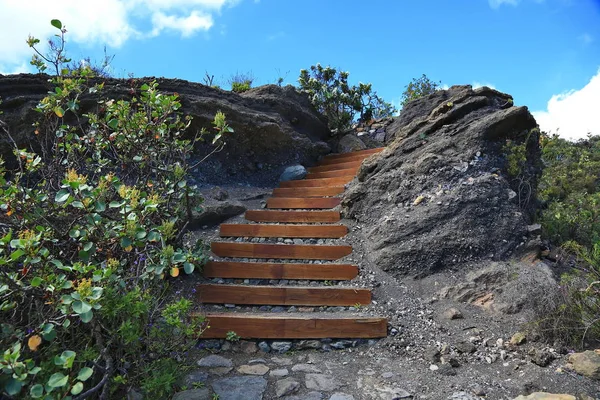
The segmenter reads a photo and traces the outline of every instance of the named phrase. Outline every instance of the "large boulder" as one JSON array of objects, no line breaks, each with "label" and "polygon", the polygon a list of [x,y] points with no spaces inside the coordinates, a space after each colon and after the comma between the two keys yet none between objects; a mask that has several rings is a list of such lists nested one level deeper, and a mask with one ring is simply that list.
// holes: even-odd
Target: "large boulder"
[{"label": "large boulder", "polygon": [[[455,86],[407,104],[398,118],[386,128],[387,149],[367,159],[359,170],[358,178],[344,195],[342,206],[345,216],[357,219],[370,239],[367,245],[373,262],[381,268],[403,274],[421,275],[481,259],[504,260],[522,244],[528,232],[527,225],[534,212],[540,154],[537,123],[525,107],[515,107],[510,96],[485,87],[473,90],[470,86]],[[519,176],[508,176],[506,144],[517,146],[526,142],[526,158]]]},{"label": "large boulder", "polygon": [[[311,165],[331,150],[325,142],[330,136],[326,121],[314,108],[306,95],[299,92],[292,86],[281,87],[274,85],[261,86],[240,94],[222,90],[183,80],[148,77],[134,80],[114,79],[92,80],[91,84],[101,80],[105,85],[100,95],[117,99],[130,98],[142,84],[156,79],[160,90],[166,93],[178,93],[181,97],[182,105],[181,112],[194,117],[188,133],[191,137],[203,127],[212,132],[211,123],[217,111],[224,112],[228,122],[236,132],[229,136],[224,150],[213,155],[200,165],[196,173],[200,182],[215,183],[225,181],[247,181],[249,176],[259,176],[263,184],[266,180],[275,183],[286,165],[297,164]],[[22,74],[18,75],[0,76],[0,92],[3,102],[0,106],[3,113],[0,118],[8,124],[11,134],[19,146],[28,146],[34,137],[32,125],[40,116],[33,109],[52,87],[49,76],[44,74]],[[0,135],[0,155],[9,161],[12,157],[12,144],[6,135]],[[82,98],[82,113],[94,108],[99,95],[86,94]],[[213,150],[209,143],[198,147],[199,158]]]}]

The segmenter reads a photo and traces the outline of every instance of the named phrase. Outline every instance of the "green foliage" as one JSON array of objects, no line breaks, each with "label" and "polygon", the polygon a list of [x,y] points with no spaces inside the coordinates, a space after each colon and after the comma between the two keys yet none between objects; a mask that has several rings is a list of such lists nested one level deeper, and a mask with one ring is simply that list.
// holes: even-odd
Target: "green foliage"
[{"label": "green foliage", "polygon": [[234,331],[228,331],[226,335],[226,340],[233,342],[236,342],[240,340],[240,336]]},{"label": "green foliage", "polygon": [[363,121],[390,116],[396,111],[392,105],[382,100],[372,89],[372,85],[361,83],[356,86],[350,86],[348,82],[349,73],[328,66],[326,67],[317,64],[310,67],[310,70],[301,70],[298,82],[302,91],[307,93],[312,103],[316,109],[328,118],[329,126],[331,130],[342,131],[347,130],[358,114],[358,120]]},{"label": "green foliage", "polygon": [[[0,349],[0,393],[21,398],[59,399],[119,391],[119,385],[140,385],[149,398],[167,398],[182,367],[171,359],[188,349],[205,327],[204,319],[190,315],[191,301],[181,300],[163,305],[167,278],[192,273],[206,262],[205,250],[201,243],[185,246],[180,235],[192,212],[202,201],[195,187],[188,184],[189,159],[194,146],[208,131],[203,130],[190,140],[182,138],[192,119],[179,115],[181,104],[178,96],[161,94],[155,82],[143,83],[130,100],[101,99],[96,109],[84,114],[80,113],[80,97],[87,93],[102,92],[102,85],[87,86],[86,77],[57,76],[53,81],[55,88],[38,104],[39,121],[35,126],[38,152],[15,148],[19,169],[8,173],[0,162]],[[219,148],[224,142],[223,133],[232,132],[222,112],[215,115],[213,143]],[[72,126],[68,121],[81,122]]]},{"label": "green foliage", "polygon": [[404,106],[409,102],[428,95],[434,92],[440,88],[441,82],[435,82],[431,80],[424,74],[419,78],[413,78],[411,82],[406,86],[401,98],[401,105]]},{"label": "green foliage", "polygon": [[592,136],[574,143],[555,136],[541,136],[542,156],[545,167],[539,186],[539,198],[546,206],[540,216],[544,235],[556,245],[564,249],[567,256],[574,257],[575,268],[562,276],[561,285],[564,291],[563,302],[541,322],[550,326],[546,332],[572,343],[582,344],[587,339],[600,339],[600,136]]},{"label": "green foliage", "polygon": [[237,72],[237,73],[233,75],[229,78],[228,82],[231,86],[231,89],[233,92],[240,93],[244,92],[250,89],[255,79],[251,72],[247,73],[241,73]]}]

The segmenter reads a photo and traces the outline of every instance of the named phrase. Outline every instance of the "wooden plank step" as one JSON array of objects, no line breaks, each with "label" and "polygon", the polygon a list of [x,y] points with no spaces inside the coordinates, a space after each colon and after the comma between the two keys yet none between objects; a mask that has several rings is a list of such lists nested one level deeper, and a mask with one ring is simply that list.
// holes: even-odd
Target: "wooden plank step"
[{"label": "wooden plank step", "polygon": [[305,259],[316,260],[336,260],[351,254],[353,247],[344,245],[339,246],[319,245],[298,245],[276,244],[251,243],[229,242],[211,242],[211,249],[214,254],[221,257],[257,258],[272,259],[294,259],[301,260]]},{"label": "wooden plank step", "polygon": [[335,186],[344,185],[348,183],[354,179],[355,175],[348,175],[346,176],[337,177],[331,178],[325,178],[305,180],[286,181],[280,183],[280,188],[312,187]]},{"label": "wooden plank step", "polygon": [[228,332],[234,331],[240,337],[246,339],[310,339],[333,338],[377,338],[387,336],[387,322],[385,318],[355,316],[343,317],[315,316],[258,314],[243,314],[224,313],[220,314],[206,314],[210,328],[204,331],[201,338],[226,338]]},{"label": "wooden plank step", "polygon": [[209,278],[259,279],[290,279],[313,280],[353,280],[358,274],[358,267],[350,264],[314,264],[292,263],[268,263],[246,262],[226,262],[210,261],[203,268],[204,277]]},{"label": "wooden plank step", "polygon": [[275,197],[267,200],[266,207],[270,209],[330,209],[336,207],[341,203],[341,199],[337,198],[289,198]]},{"label": "wooden plank step", "polygon": [[338,170],[322,172],[308,173],[305,179],[311,179],[330,178],[344,176],[353,176],[357,174],[359,167],[354,168]]},{"label": "wooden plank step", "polygon": [[344,169],[358,168],[362,165],[362,161],[351,161],[353,162],[348,162],[336,164],[323,165],[307,168],[308,173],[325,172]]},{"label": "wooden plank step", "polygon": [[340,238],[344,236],[348,233],[348,228],[344,225],[274,225],[252,224],[220,224],[220,237],[251,237],[284,238]]},{"label": "wooden plank step", "polygon": [[322,159],[318,164],[318,166],[334,165],[335,164],[347,163],[355,161],[359,161],[361,162],[365,159],[371,156],[371,155],[367,154],[369,155],[353,155],[342,158]]},{"label": "wooden plank step", "polygon": [[199,284],[197,288],[199,301],[204,304],[266,305],[307,306],[352,306],[357,304],[368,305],[371,301],[371,291],[367,289],[355,288],[311,287],[271,286],[253,286],[206,284]]},{"label": "wooden plank step", "polygon": [[343,193],[345,189],[343,186],[332,186],[328,187],[319,187],[297,188],[275,188],[273,191],[273,197],[286,197],[290,198],[297,197],[315,197],[334,196]]},{"label": "wooden plank step", "polygon": [[342,219],[339,211],[284,211],[262,210],[250,210],[245,213],[245,219],[254,222],[269,222],[292,223],[333,223],[338,222]]},{"label": "wooden plank step", "polygon": [[363,155],[369,155],[378,153],[384,150],[386,148],[384,147],[379,147],[381,148],[376,148],[357,151],[347,153],[343,153],[331,154],[327,155],[322,159],[343,159],[350,156]]}]

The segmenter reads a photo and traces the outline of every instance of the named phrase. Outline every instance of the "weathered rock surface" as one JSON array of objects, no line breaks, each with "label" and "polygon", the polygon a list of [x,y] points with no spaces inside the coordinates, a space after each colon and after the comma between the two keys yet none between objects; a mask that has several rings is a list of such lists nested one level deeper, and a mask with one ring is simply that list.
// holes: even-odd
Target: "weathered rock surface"
[{"label": "weathered rock surface", "polygon": [[176,393],[171,400],[209,400],[213,397],[210,394],[208,389],[203,388],[199,389],[193,389],[180,392]]},{"label": "weathered rock surface", "polygon": [[[344,195],[342,206],[345,215],[358,220],[370,240],[368,246],[374,262],[383,269],[401,274],[426,275],[443,268],[447,268],[482,259],[502,260],[508,258],[522,243],[535,206],[534,196],[537,185],[540,152],[535,120],[525,107],[513,107],[510,96],[485,87],[474,90],[469,86],[455,86],[407,104],[397,119],[386,128],[387,149],[367,159],[358,173],[358,179]],[[505,146],[509,142],[518,145],[526,142],[527,161],[523,165],[520,179],[508,176]]]},{"label": "weathered rock surface", "polygon": [[573,365],[573,369],[578,373],[593,379],[600,380],[600,349],[593,351],[587,351],[570,355],[569,362]]},{"label": "weathered rock surface", "polygon": [[[306,95],[300,93],[292,86],[281,87],[274,85],[261,86],[240,94],[213,88],[184,80],[147,77],[133,81],[120,79],[102,79],[105,85],[102,95],[118,99],[131,97],[131,88],[156,79],[160,90],[169,93],[178,93],[181,97],[182,113],[194,117],[188,135],[192,135],[203,127],[211,131],[211,123],[217,111],[225,112],[228,123],[236,131],[229,136],[224,150],[215,154],[199,166],[198,174],[205,183],[220,183],[226,176],[231,180],[246,181],[248,176],[259,175],[263,181],[267,179],[275,182],[286,166],[295,163],[310,165],[316,162],[318,157],[329,152],[329,146],[324,142],[330,136],[326,121],[315,111]],[[0,76],[0,95],[3,100],[0,110],[4,112],[2,119],[7,123],[14,138],[22,146],[27,146],[34,135],[32,124],[39,116],[33,109],[52,87],[48,80],[50,76],[42,74],[21,74],[17,75]],[[84,113],[96,106],[97,95],[86,94],[82,98],[81,108]],[[12,147],[6,137],[2,136],[0,140],[0,154],[9,160],[12,156]],[[208,154],[212,148],[209,144],[199,147],[199,155]]]},{"label": "weathered rock surface", "polygon": [[362,150],[366,149],[367,147],[363,141],[355,134],[350,133],[343,136],[338,143],[337,148],[338,153],[345,153]]},{"label": "weathered rock surface", "polygon": [[224,378],[214,382],[212,387],[219,400],[263,400],[263,395],[267,387],[267,381],[261,377],[238,376],[236,377]]}]

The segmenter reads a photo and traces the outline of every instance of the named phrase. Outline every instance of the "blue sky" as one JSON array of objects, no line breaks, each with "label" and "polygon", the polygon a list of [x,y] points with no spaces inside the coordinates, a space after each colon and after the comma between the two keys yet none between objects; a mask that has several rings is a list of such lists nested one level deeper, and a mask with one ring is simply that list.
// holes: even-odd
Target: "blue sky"
[{"label": "blue sky", "polygon": [[29,50],[23,42],[28,33],[44,38],[52,31],[48,19],[60,18],[70,31],[69,52],[75,59],[87,55],[100,59],[104,43],[114,55],[113,69],[115,76],[164,76],[200,82],[207,71],[224,87],[231,74],[252,72],[257,84],[274,83],[279,76],[286,77],[286,83],[295,83],[300,70],[318,62],[348,70],[352,82],[371,82],[375,90],[386,100],[397,103],[406,83],[424,73],[445,85],[462,84],[489,85],[514,96],[516,104],[528,106],[548,129],[600,132],[599,113],[590,111],[600,106],[600,0],[373,0],[368,2],[355,0],[111,0],[83,2],[76,0],[19,0],[0,0],[0,35],[6,38],[0,46],[0,72],[17,72],[28,69]]}]

